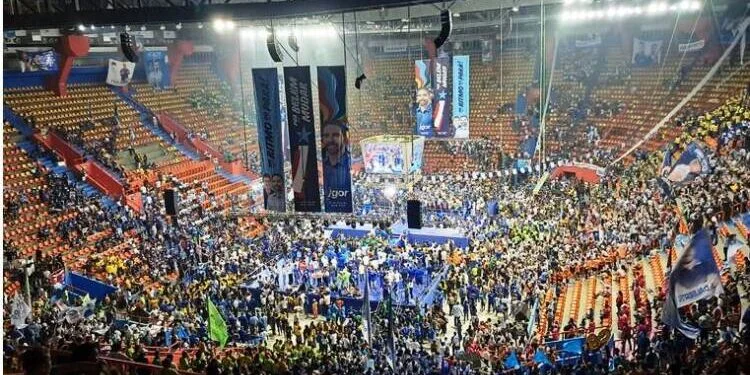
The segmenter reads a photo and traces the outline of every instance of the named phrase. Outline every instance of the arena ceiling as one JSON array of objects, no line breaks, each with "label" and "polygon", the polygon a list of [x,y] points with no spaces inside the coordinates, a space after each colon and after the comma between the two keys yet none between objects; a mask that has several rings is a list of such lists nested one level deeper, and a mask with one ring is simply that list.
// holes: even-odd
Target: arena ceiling
[{"label": "arena ceiling", "polygon": [[[454,13],[463,14],[480,22],[492,20],[494,11],[533,5],[539,7],[540,1],[524,0],[467,0],[445,1],[421,0],[134,0],[4,0],[4,30],[11,30],[55,27],[59,28],[72,27],[81,24],[109,25],[206,22],[218,17],[229,18],[236,20],[257,20],[287,18],[301,18],[355,12],[360,22],[383,23],[423,17],[436,17],[441,9],[450,8]],[[556,4],[562,0],[544,1],[545,5]]]}]

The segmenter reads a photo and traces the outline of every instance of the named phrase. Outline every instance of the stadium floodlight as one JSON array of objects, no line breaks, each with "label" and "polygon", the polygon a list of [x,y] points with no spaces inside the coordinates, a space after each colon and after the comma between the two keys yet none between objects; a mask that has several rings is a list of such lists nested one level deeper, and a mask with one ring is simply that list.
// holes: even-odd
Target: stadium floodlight
[{"label": "stadium floodlight", "polygon": [[215,31],[219,32],[223,32],[225,29],[226,28],[224,20],[220,19],[215,19],[213,22],[213,27]]},{"label": "stadium floodlight", "polygon": [[182,26],[182,25],[181,21],[180,23],[177,23],[175,27],[177,30],[181,30]]},{"label": "stadium floodlight", "polygon": [[94,26],[93,23],[90,27],[91,30],[96,30],[95,24]]},{"label": "stadium floodlight", "polygon": [[146,31],[146,29],[147,29],[145,25],[142,25],[140,29],[142,31]]},{"label": "stadium floodlight", "polygon": [[126,32],[131,30],[130,26],[129,25],[125,25],[125,30]]},{"label": "stadium floodlight", "polygon": [[512,9],[512,11],[516,13],[519,12],[519,7],[517,6],[513,6]]},{"label": "stadium floodlight", "polygon": [[232,30],[234,29],[236,25],[235,25],[234,21],[230,20],[226,20],[228,21],[225,21],[225,26],[227,30]]},{"label": "stadium floodlight", "polygon": [[165,25],[161,25],[160,28],[161,31],[166,30],[166,26]]},{"label": "stadium floodlight", "polygon": [[115,29],[115,27],[116,26],[112,25],[111,24],[110,29]]},{"label": "stadium floodlight", "polygon": [[86,30],[86,28],[83,24],[79,24],[78,26],[78,30],[82,32]]},{"label": "stadium floodlight", "polygon": [[701,2],[697,1],[693,1],[690,6],[690,10],[696,11],[700,9],[702,5]]},{"label": "stadium floodlight", "polygon": [[202,29],[203,28],[203,24],[202,23],[198,23],[198,29]]},{"label": "stadium floodlight", "polygon": [[241,37],[246,38],[254,38],[255,36],[255,30],[254,30],[251,28],[242,28],[240,31],[240,33]]}]

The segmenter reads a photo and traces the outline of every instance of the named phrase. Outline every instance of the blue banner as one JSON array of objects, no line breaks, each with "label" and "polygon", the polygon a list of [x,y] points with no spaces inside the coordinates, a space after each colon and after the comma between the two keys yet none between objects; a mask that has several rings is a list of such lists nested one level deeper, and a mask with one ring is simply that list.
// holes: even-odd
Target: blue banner
[{"label": "blue banner", "polygon": [[284,162],[282,146],[282,135],[279,96],[278,74],[276,68],[252,69],[255,94],[255,99],[258,133],[258,139],[261,157],[261,168],[263,176],[264,192],[264,206],[266,210],[282,212],[286,209],[286,199],[284,179]]},{"label": "blue banner", "polygon": [[322,127],[321,144],[324,179],[324,199],[326,212],[340,212],[351,213],[353,209],[351,187],[351,159],[349,133],[346,102],[346,78],[344,66],[317,67],[320,115]]},{"label": "blue banner", "polygon": [[53,50],[42,52],[34,52],[16,51],[21,64],[21,72],[47,71],[55,71],[59,69],[58,56]]},{"label": "blue banner", "polygon": [[101,301],[108,295],[118,290],[112,286],[76,273],[68,272],[65,277],[64,284],[75,293],[81,296],[89,295],[92,298]]},{"label": "blue banner", "polygon": [[[681,154],[675,165],[670,170],[666,177],[671,183],[684,183],[694,180],[697,176],[707,174],[711,172],[711,168],[709,163],[708,158],[700,145],[692,141]],[[669,160],[671,163],[671,155]]]},{"label": "blue banner", "polygon": [[427,137],[432,137],[434,132],[433,109],[433,103],[434,97],[432,89],[432,81],[430,69],[431,60],[415,60],[415,81],[417,89],[416,94],[416,104],[414,108],[414,113],[416,121],[415,126],[415,130],[416,134]]},{"label": "blue banner", "polygon": [[289,141],[292,161],[291,165],[292,173],[295,211],[302,212],[321,212],[320,192],[317,163],[317,154],[315,144],[316,134],[314,124],[314,116],[312,102],[310,67],[284,67],[284,85],[287,108],[287,118]]},{"label": "blue banner", "polygon": [[470,95],[470,60],[469,56],[453,56],[453,116],[452,120],[455,131],[454,138],[469,138],[469,132]]},{"label": "blue banner", "polygon": [[145,68],[147,80],[154,88],[164,88],[169,87],[171,82],[170,78],[170,74],[167,62],[167,56],[166,52],[160,51],[148,51],[144,53]]},{"label": "blue banner", "polygon": [[433,107],[434,107],[434,124],[436,137],[453,137],[455,133],[451,123],[451,97],[449,76],[451,72],[451,58],[446,52],[441,51],[439,55],[435,60],[434,79],[435,95]]}]

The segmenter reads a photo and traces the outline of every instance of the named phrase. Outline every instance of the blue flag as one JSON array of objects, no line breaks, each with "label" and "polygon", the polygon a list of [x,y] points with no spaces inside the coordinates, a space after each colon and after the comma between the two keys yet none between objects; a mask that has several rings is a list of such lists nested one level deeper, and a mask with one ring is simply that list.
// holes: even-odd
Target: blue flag
[{"label": "blue flag", "polygon": [[680,318],[678,308],[709,297],[720,295],[723,291],[719,271],[712,252],[712,244],[708,231],[704,228],[695,234],[688,246],[679,257],[669,278],[669,292],[666,297],[662,320],[666,324],[677,329],[689,338],[694,339],[698,336],[700,329],[685,322]]},{"label": "blue flag", "polygon": [[577,339],[566,340],[561,347],[561,351],[574,354],[582,354],[583,350],[584,338],[575,338]]},{"label": "blue flag", "polygon": [[511,352],[511,353],[508,357],[504,362],[505,367],[511,369],[516,369],[520,368],[520,363],[515,352]]},{"label": "blue flag", "polygon": [[697,176],[707,174],[711,172],[711,170],[707,156],[700,145],[694,142],[693,142],[683,151],[675,165],[670,169],[666,176],[669,181],[673,183],[684,183],[694,180]]},{"label": "blue flag", "polygon": [[533,360],[539,366],[552,366],[552,364],[549,360],[548,358],[543,351],[539,347],[535,352]]}]

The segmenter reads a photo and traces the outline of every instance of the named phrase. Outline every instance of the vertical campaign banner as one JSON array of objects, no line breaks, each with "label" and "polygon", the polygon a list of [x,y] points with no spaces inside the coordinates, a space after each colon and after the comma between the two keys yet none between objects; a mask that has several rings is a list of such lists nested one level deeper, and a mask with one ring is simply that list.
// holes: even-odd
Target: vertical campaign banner
[{"label": "vertical campaign banner", "polygon": [[284,163],[282,145],[282,136],[278,76],[276,68],[252,69],[255,98],[256,114],[258,130],[258,139],[261,157],[261,168],[263,177],[264,193],[264,206],[266,210],[281,212],[285,211],[286,207],[284,176]]},{"label": "vertical campaign banner", "polygon": [[449,78],[451,71],[451,58],[446,52],[441,51],[439,55],[434,61],[433,81],[435,96],[433,106],[434,108],[433,113],[435,133],[434,136],[439,137],[452,137],[454,133],[451,122],[451,94],[449,84]]},{"label": "vertical campaign banner", "polygon": [[453,56],[453,116],[452,121],[455,131],[454,138],[469,138],[469,132],[470,95],[470,60],[469,56]]},{"label": "vertical campaign banner", "polygon": [[346,92],[345,71],[343,66],[322,66],[317,68],[318,80],[318,89],[321,125],[321,148],[323,164],[324,198],[326,212],[342,212],[349,213],[353,210],[351,187],[351,173],[350,169],[351,161],[349,130],[347,122]]},{"label": "vertical campaign banner", "polygon": [[169,86],[171,81],[167,61],[167,54],[163,51],[146,51],[144,54],[145,67],[147,80],[154,88],[164,88]]},{"label": "vertical campaign banner", "polygon": [[415,122],[415,133],[421,136],[430,137],[434,136],[433,105],[433,101],[434,97],[432,89],[431,60],[415,60],[415,67],[416,99],[416,104],[414,108]]},{"label": "vertical campaign banner", "polygon": [[306,66],[284,68],[284,86],[287,109],[287,120],[289,141],[291,156],[292,188],[294,195],[295,212],[320,212],[321,208],[317,161],[317,154],[315,144],[316,135],[314,125],[314,116],[312,102],[310,67]]}]

